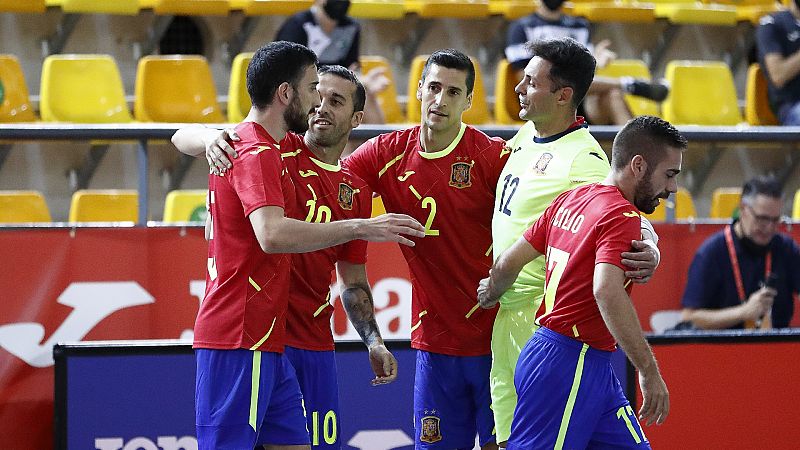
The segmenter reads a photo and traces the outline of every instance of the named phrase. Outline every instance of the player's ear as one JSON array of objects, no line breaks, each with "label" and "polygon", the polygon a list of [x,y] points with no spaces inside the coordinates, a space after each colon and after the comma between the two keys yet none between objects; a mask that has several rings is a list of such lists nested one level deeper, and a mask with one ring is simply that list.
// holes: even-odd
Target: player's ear
[{"label": "player's ear", "polygon": [[422,99],[423,80],[420,80],[418,83],[418,87],[416,92],[416,96],[417,100],[421,101]]},{"label": "player's ear", "polygon": [[361,125],[363,121],[364,113],[363,111],[357,111],[352,115],[351,120],[351,128],[356,128]]},{"label": "player's ear", "polygon": [[647,163],[642,155],[638,154],[631,159],[630,168],[637,180],[643,177],[646,172],[647,168]]},{"label": "player's ear", "polygon": [[277,99],[281,104],[288,105],[290,104],[292,99],[295,94],[294,90],[291,84],[287,82],[282,82],[278,87],[276,91],[276,95]]},{"label": "player's ear", "polygon": [[574,93],[574,88],[567,86],[564,87],[559,90],[561,91],[558,100],[559,103],[564,104],[571,104]]}]

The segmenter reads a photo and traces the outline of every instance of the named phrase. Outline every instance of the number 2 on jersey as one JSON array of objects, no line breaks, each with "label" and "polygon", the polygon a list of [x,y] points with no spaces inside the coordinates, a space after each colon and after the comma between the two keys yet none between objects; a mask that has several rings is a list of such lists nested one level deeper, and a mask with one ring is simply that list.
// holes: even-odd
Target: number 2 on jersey
[{"label": "number 2 on jersey", "polygon": [[[508,207],[515,192],[519,184],[519,177],[515,177],[511,174],[508,174],[504,179],[504,184],[499,205],[498,211],[499,211],[511,217],[511,212]],[[509,188],[511,189],[509,193],[506,199],[506,193]]]}]

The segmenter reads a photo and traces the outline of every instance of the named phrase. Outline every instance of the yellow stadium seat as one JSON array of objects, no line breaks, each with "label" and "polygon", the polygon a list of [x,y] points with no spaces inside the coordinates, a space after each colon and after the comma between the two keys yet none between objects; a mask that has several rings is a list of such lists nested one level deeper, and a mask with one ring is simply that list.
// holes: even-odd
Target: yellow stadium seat
[{"label": "yellow stadium seat", "polygon": [[592,23],[602,22],[651,23],[655,21],[655,6],[651,3],[647,2],[612,0],[595,1],[573,1],[573,7],[572,14],[584,17]]},{"label": "yellow stadium seat", "polygon": [[204,57],[195,55],[167,55],[165,56],[146,56],[139,60],[136,75],[134,109],[136,119],[143,122],[181,122],[220,123],[225,121],[217,100],[217,93],[208,62]]},{"label": "yellow stadium seat", "polygon": [[736,25],[737,19],[737,13],[735,7],[727,5],[713,4],[705,5],[696,0],[647,0],[655,4],[655,14],[657,18],[665,19],[674,24],[690,24],[707,25],[732,26]]},{"label": "yellow stadium seat", "polygon": [[380,56],[361,56],[359,59],[362,73],[366,73],[373,69],[380,68],[385,69],[384,75],[389,79],[389,84],[387,88],[378,95],[378,103],[380,104],[386,123],[405,123],[405,118],[397,99],[397,90],[395,81],[389,61],[385,58]]},{"label": "yellow stadium seat", "polygon": [[93,13],[123,15],[136,15],[139,11],[139,0],[115,0],[111,1],[105,0],[60,0],[62,11],[66,13]]},{"label": "yellow stadium seat", "polygon": [[34,191],[0,191],[0,222],[5,224],[14,223],[51,222],[51,217],[46,202],[41,193]]},{"label": "yellow stadium seat", "polygon": [[138,193],[134,190],[78,190],[72,196],[69,215],[69,222],[138,222]]},{"label": "yellow stadium seat", "polygon": [[0,55],[0,89],[3,93],[0,97],[0,123],[9,122],[30,122],[35,120],[33,108],[30,102],[28,88],[21,67],[17,58],[12,55]]},{"label": "yellow stadium seat", "polygon": [[[462,122],[473,125],[479,125],[491,122],[491,120],[480,68],[480,64],[473,58],[471,58],[475,69],[475,75],[472,104],[471,108],[464,113]],[[419,101],[416,96],[418,86],[425,63],[429,55],[419,55],[414,58],[409,75],[408,93],[407,112],[408,122],[413,123],[419,123],[421,118],[421,106]]]},{"label": "yellow stadium seat", "polygon": [[743,121],[739,108],[736,91],[731,72],[727,65],[721,62],[707,61],[670,61],[666,68],[666,77],[671,89],[669,95],[662,105],[663,118],[675,125],[737,125]]},{"label": "yellow stadium seat", "polygon": [[[651,76],[650,72],[644,61],[631,59],[625,60],[616,60],[602,68],[598,68],[596,72],[596,77],[602,77],[618,78],[627,76],[632,77],[650,80]],[[625,94],[625,99],[626,103],[634,116],[645,115],[659,116],[659,107],[657,103],[651,100],[642,97]]]},{"label": "yellow stadium seat", "polygon": [[110,55],[51,55],[45,59],[42,70],[40,90],[40,112],[43,121],[56,122],[99,123],[118,123],[131,122],[132,118],[128,109],[121,77],[115,61]]},{"label": "yellow stadium seat", "polygon": [[372,198],[372,218],[386,213],[384,205],[380,196],[376,196]]},{"label": "yellow stadium seat", "polygon": [[778,121],[769,104],[768,96],[767,81],[758,63],[752,63],[748,69],[745,94],[745,115],[747,122],[751,125],[777,125]]},{"label": "yellow stadium seat", "polygon": [[713,191],[710,212],[710,217],[713,218],[727,219],[733,217],[739,206],[741,198],[741,188],[718,188]]},{"label": "yellow stadium seat", "polygon": [[205,221],[207,213],[206,204],[207,190],[173,190],[167,194],[165,204],[163,221],[168,223],[181,222]]},{"label": "yellow stadium seat", "polygon": [[228,15],[231,8],[228,0],[156,0],[153,5],[153,9],[156,14],[163,15],[188,15],[192,16],[197,15]]},{"label": "yellow stadium seat", "polygon": [[252,16],[265,15],[291,15],[308,9],[313,5],[313,0],[232,0],[231,8],[236,8],[238,2],[240,5],[240,9],[243,9],[246,15]]},{"label": "yellow stadium seat", "polygon": [[391,20],[402,19],[406,13],[405,3],[401,0],[353,0],[347,14],[353,17],[361,19],[387,19]]},{"label": "yellow stadium seat", "polygon": [[488,0],[405,0],[405,5],[408,12],[415,13],[422,17],[453,18],[483,18],[489,16],[489,4]]},{"label": "yellow stadium seat", "polygon": [[687,219],[697,217],[695,206],[690,193],[685,188],[679,188],[678,192],[665,201],[662,200],[654,213],[645,215],[649,220],[654,222],[665,221],[667,217],[667,213],[666,208],[668,202],[674,207],[674,218],[677,220]]},{"label": "yellow stadium seat", "polygon": [[749,21],[754,24],[758,24],[760,17],[764,15],[777,11],[780,7],[779,2],[774,0],[701,0],[706,4],[710,5],[717,4],[731,6],[736,8],[737,20],[741,22]]},{"label": "yellow stadium seat", "polygon": [[794,197],[792,213],[792,219],[796,221],[800,219],[800,189],[795,193]]},{"label": "yellow stadium seat", "polygon": [[515,91],[515,87],[520,82],[518,73],[505,58],[498,62],[496,70],[494,95],[495,97],[495,119],[496,123],[505,125],[520,124],[523,122],[519,117],[520,106],[518,96]]},{"label": "yellow stadium seat", "polygon": [[489,15],[502,15],[508,20],[514,20],[532,14],[536,9],[536,3],[529,0],[489,0]]},{"label": "yellow stadium seat", "polygon": [[247,68],[253,56],[252,52],[238,54],[234,59],[231,70],[228,94],[227,115],[230,122],[238,123],[244,120],[248,113],[251,107],[251,102],[246,84],[246,76]]},{"label": "yellow stadium seat", "polygon": [[45,0],[0,0],[0,13],[43,13],[46,8]]}]

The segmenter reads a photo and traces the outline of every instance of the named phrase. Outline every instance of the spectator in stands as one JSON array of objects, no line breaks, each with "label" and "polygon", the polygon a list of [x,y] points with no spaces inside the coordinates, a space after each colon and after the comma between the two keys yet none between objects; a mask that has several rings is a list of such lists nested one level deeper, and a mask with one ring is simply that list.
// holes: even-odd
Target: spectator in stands
[{"label": "spectator in stands", "polygon": [[778,232],[783,204],[783,194],[781,184],[772,177],[757,177],[746,182],[742,193],[739,218],[719,232],[707,239],[698,250],[689,269],[688,279],[682,302],[684,308],[682,318],[703,329],[748,328],[783,328],[789,326],[794,307],[793,298],[800,290],[800,247],[789,237]]},{"label": "spectator in stands", "polygon": [[[341,65],[359,73],[360,39],[360,24],[347,14],[351,0],[315,0],[310,9],[296,14],[288,18],[280,28],[275,39],[299,43],[308,47],[318,56],[320,65]],[[364,84],[368,95],[364,110],[364,123],[384,123],[385,121],[381,108],[377,101],[377,95],[388,87],[389,81],[382,68],[378,68],[360,76],[360,81]]]},{"label": "spectator in stands", "polygon": [[[610,41],[606,40],[601,41],[594,46],[590,42],[590,29],[587,19],[565,15],[562,10],[563,0],[540,0],[537,12],[512,23],[509,28],[506,42],[505,55],[511,66],[521,73],[531,58],[525,44],[530,41],[549,38],[571,37],[591,50],[596,58],[598,68],[603,67],[616,59],[616,54],[609,49]],[[605,124],[623,125],[632,118],[632,114],[624,100],[624,92],[661,102],[668,96],[669,88],[661,82],[654,82],[626,77],[620,79],[596,76],[578,112],[591,123],[600,125]]]},{"label": "spectator in stands", "polygon": [[797,0],[786,2],[788,9],[779,11],[761,18],[760,24],[756,32],[756,44],[758,51],[759,62],[768,82],[769,102],[779,122],[784,125],[800,125],[800,38],[800,7]]}]

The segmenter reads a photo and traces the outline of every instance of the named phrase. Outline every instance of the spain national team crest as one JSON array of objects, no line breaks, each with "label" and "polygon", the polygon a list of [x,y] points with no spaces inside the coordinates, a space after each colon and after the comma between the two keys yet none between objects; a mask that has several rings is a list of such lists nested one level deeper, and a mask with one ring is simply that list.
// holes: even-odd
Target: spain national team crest
[{"label": "spain national team crest", "polygon": [[449,183],[450,186],[460,189],[471,187],[471,170],[474,165],[474,161],[469,162],[463,161],[465,162],[457,162],[452,164],[451,169],[451,175]]},{"label": "spain national team crest", "polygon": [[553,154],[546,152],[541,155],[534,166],[533,170],[536,175],[544,175],[548,165],[553,158]]},{"label": "spain national team crest", "polygon": [[426,416],[421,419],[421,426],[420,441],[427,443],[434,443],[442,440],[442,436],[440,428],[440,418],[435,416]]},{"label": "spain national team crest", "polygon": [[356,191],[354,188],[349,185],[344,183],[340,183],[339,186],[338,198],[338,202],[341,208],[345,210],[352,210],[353,206],[353,198]]}]

